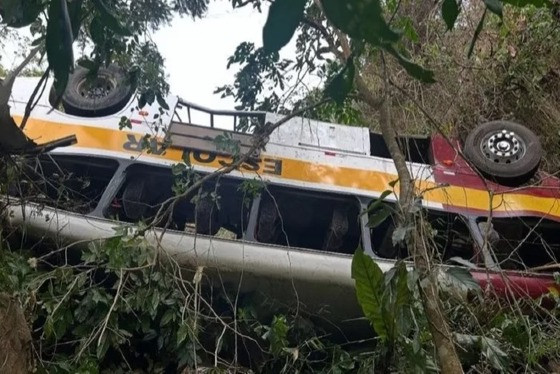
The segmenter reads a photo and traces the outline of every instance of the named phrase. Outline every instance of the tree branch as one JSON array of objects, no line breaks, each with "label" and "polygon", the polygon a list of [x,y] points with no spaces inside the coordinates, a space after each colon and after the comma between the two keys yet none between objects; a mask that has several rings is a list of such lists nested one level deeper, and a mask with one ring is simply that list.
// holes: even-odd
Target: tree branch
[{"label": "tree branch", "polygon": [[254,134],[253,139],[253,143],[249,150],[230,164],[207,175],[200,179],[192,185],[185,191],[164,201],[155,216],[152,222],[143,230],[138,234],[142,234],[148,230],[158,225],[165,217],[167,212],[172,209],[177,201],[190,195],[196,191],[207,182],[218,177],[229,173],[238,168],[245,162],[254,155],[257,150],[264,148],[269,137],[272,132],[291,119],[324,104],[331,100],[327,98],[318,102],[292,112],[275,123],[267,123],[261,132]]},{"label": "tree branch", "polygon": [[41,97],[46,85],[46,81],[48,77],[50,72],[50,68],[47,68],[34,89],[31,96],[27,102],[24,114],[22,121],[20,125],[20,129],[23,130],[31,113],[37,102],[36,103],[35,99],[42,86],[43,88],[39,97]]},{"label": "tree branch", "polygon": [[0,105],[7,105],[9,100],[15,79],[21,72],[25,67],[35,56],[41,49],[40,45],[32,50],[27,56],[16,68],[9,72],[4,80],[0,80]]}]

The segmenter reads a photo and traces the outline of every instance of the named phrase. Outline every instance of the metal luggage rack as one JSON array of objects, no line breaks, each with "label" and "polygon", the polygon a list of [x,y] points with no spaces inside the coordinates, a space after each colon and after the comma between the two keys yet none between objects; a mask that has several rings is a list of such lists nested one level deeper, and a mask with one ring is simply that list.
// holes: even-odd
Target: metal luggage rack
[{"label": "metal luggage rack", "polygon": [[[241,133],[251,133],[255,127],[264,125],[265,121],[266,112],[260,111],[248,111],[216,110],[205,107],[179,98],[175,114],[180,123],[215,128],[219,128],[226,131],[231,131]],[[180,114],[180,111],[186,111],[187,115],[185,122]],[[229,120],[230,124],[222,120]],[[198,117],[204,118],[201,122]]]},{"label": "metal luggage rack", "polygon": [[[252,146],[252,133],[256,125],[264,125],[266,112],[233,111],[225,110],[214,110],[179,99],[175,112],[175,118],[171,123],[168,134],[172,147],[227,155],[231,155],[231,150],[220,148],[217,144],[216,140],[225,134],[233,141],[238,143],[239,149],[242,153],[248,152]],[[186,111],[186,122],[181,116],[181,111]],[[261,152],[257,151],[254,156],[258,157]]]}]

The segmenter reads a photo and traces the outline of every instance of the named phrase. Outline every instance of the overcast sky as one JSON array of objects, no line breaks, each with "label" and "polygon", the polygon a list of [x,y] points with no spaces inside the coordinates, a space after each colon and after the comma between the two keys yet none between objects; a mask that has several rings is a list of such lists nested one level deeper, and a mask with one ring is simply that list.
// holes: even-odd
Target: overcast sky
[{"label": "overcast sky", "polygon": [[166,70],[169,75],[171,87],[171,91],[186,100],[217,109],[232,109],[234,104],[232,99],[220,99],[219,95],[212,94],[216,87],[232,82],[236,67],[226,70],[227,59],[234,51],[237,45],[244,41],[253,42],[257,45],[262,45],[262,28],[266,19],[266,12],[260,13],[250,6],[233,10],[229,1],[210,2],[208,14],[204,18],[195,20],[188,18],[177,18],[173,21],[171,26],[159,31],[154,37],[160,51],[166,60]]},{"label": "overcast sky", "polygon": [[[193,20],[187,17],[175,19],[170,26],[163,28],[154,35],[154,40],[164,58],[172,93],[182,97],[183,99],[216,109],[233,109],[234,104],[232,99],[221,99],[219,95],[212,94],[216,87],[232,82],[237,68],[226,69],[227,59],[234,51],[238,44],[244,41],[254,42],[258,46],[262,46],[262,29],[266,20],[267,12],[263,7],[263,13],[259,13],[250,6],[233,10],[229,1],[212,1],[209,5],[209,10],[206,16],[201,19]],[[2,51],[2,64],[6,67],[11,67],[22,59],[15,56],[12,51]],[[294,56],[295,45],[293,41],[281,51],[282,57],[290,58]]]}]

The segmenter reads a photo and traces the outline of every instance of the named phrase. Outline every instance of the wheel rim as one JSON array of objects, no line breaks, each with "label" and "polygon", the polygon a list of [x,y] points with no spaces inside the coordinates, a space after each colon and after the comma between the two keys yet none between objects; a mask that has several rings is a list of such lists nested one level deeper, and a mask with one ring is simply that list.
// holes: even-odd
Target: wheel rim
[{"label": "wheel rim", "polygon": [[108,77],[100,75],[92,80],[85,79],[80,82],[77,87],[77,91],[82,97],[94,100],[103,98],[109,96],[116,86],[114,81]]},{"label": "wheel rim", "polygon": [[489,160],[496,163],[507,164],[513,163],[524,157],[526,150],[526,145],[523,139],[513,131],[504,129],[487,134],[481,142],[481,150],[483,155]]}]

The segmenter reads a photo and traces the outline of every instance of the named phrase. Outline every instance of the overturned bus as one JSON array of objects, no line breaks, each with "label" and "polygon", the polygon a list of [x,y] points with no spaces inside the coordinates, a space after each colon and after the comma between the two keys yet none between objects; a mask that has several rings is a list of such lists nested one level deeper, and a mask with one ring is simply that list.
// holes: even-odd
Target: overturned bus
[{"label": "overturned bus", "polygon": [[[407,254],[393,246],[392,235],[395,226],[391,217],[372,228],[367,207],[382,196],[388,204],[395,203],[399,191],[392,191],[397,174],[382,137],[366,129],[295,117],[276,129],[269,137],[265,149],[256,153],[238,168],[203,185],[197,194],[175,204],[169,217],[146,236],[189,269],[204,268],[211,282],[229,282],[245,292],[261,292],[289,303],[296,301],[302,306],[344,318],[360,316],[351,275],[351,256],[359,245],[386,271]],[[281,116],[262,112],[217,111],[198,106],[172,96],[167,97],[168,111],[161,111],[158,103],[139,108],[137,98],[110,70],[102,71],[97,82],[86,84],[84,71],[77,69],[63,98],[62,108],[53,108],[48,95],[41,95],[24,128],[27,136],[40,143],[75,134],[78,143],[40,155],[32,165],[35,183],[41,190],[32,202],[4,196],[8,209],[4,219],[35,237],[50,237],[80,246],[85,242],[115,235],[114,226],[152,220],[165,200],[174,197],[178,174],[173,166],[186,161],[196,175],[206,175],[231,163],[231,155],[216,143],[220,136],[235,140],[241,152],[251,148],[251,135],[239,129],[251,123],[276,122]],[[542,152],[538,138],[522,125],[499,120],[478,126],[463,143],[440,136],[399,138],[431,224],[443,266],[466,266],[481,286],[517,296],[537,297],[549,292],[560,254],[560,179],[537,169]],[[37,80],[30,78],[18,78],[10,105],[16,121],[21,119]],[[165,132],[168,146],[161,144]],[[124,120],[130,127],[121,129]]]}]

